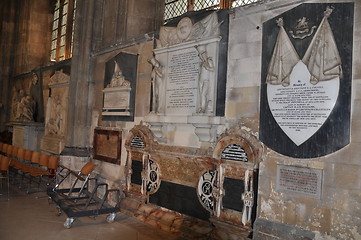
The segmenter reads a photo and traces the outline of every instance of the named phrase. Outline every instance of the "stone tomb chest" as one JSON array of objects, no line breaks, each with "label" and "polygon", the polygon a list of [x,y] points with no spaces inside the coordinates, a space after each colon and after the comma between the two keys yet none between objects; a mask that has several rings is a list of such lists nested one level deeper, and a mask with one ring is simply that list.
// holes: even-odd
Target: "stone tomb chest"
[{"label": "stone tomb chest", "polygon": [[[125,211],[139,218],[144,221],[157,222],[158,225],[176,232],[181,232],[188,237],[212,235],[221,232],[227,237],[221,239],[240,239],[239,237],[247,237],[250,232],[256,207],[256,189],[258,153],[261,148],[255,139],[249,134],[240,131],[246,138],[236,135],[226,135],[220,138],[213,152],[208,149],[164,145],[154,141],[154,136],[148,127],[141,125],[137,125],[130,131],[125,144],[127,151],[127,196],[122,205]],[[177,225],[181,220],[183,228],[192,229],[185,233]],[[196,228],[192,228],[193,224]]]}]

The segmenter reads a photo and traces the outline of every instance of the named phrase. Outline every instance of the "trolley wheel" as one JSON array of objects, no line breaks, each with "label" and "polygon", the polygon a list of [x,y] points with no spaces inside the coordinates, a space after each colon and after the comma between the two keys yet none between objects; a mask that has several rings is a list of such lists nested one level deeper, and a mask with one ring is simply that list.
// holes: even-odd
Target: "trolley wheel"
[{"label": "trolley wheel", "polygon": [[56,206],[55,209],[55,216],[61,216],[62,212],[61,208],[58,206]]},{"label": "trolley wheel", "polygon": [[107,219],[106,219],[108,223],[110,223],[114,222],[116,215],[116,213],[110,213],[107,217]]},{"label": "trolley wheel", "polygon": [[72,224],[73,223],[75,219],[73,218],[67,218],[65,222],[64,223],[64,227],[68,229],[70,229]]}]

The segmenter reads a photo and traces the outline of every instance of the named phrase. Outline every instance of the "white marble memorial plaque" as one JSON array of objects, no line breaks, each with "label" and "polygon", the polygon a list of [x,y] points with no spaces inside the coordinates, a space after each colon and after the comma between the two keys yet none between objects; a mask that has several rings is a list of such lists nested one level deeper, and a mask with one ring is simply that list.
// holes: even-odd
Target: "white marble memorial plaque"
[{"label": "white marble memorial plaque", "polygon": [[320,199],[321,195],[322,181],[322,176],[323,170],[319,169],[303,167],[283,165],[279,164],[277,167],[277,175],[276,190],[282,192],[288,193],[299,194],[305,197],[309,197],[313,198]]},{"label": "white marble memorial plaque", "polygon": [[289,138],[298,146],[306,141],[320,129],[329,116],[336,103],[339,91],[339,86],[340,82],[339,77],[326,81],[321,81],[314,85],[310,81],[311,75],[306,66],[301,60],[294,67],[290,76],[290,85],[285,87],[281,85],[267,85],[267,91],[268,103],[273,116],[280,127]]},{"label": "white marble memorial plaque", "polygon": [[105,115],[112,116],[129,116],[130,114],[129,110],[130,102],[130,94],[131,88],[129,87],[108,87],[103,90],[104,94],[104,105],[102,115],[105,116]]},{"label": "white marble memorial plaque", "polygon": [[166,96],[166,114],[177,115],[190,115],[196,112],[198,79],[199,75],[199,70],[200,66],[198,54],[197,50],[192,47],[186,49],[170,52],[168,56],[168,82]]},{"label": "white marble memorial plaque", "polygon": [[130,89],[130,88],[123,89],[117,88],[113,88],[111,89],[105,89],[103,90],[104,94],[104,105],[103,109],[129,109]]}]

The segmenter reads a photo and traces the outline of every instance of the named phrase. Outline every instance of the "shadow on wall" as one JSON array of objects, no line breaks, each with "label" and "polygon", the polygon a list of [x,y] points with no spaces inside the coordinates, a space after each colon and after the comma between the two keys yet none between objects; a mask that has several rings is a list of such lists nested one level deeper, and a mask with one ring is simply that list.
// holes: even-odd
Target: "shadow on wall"
[{"label": "shadow on wall", "polygon": [[12,144],[12,133],[8,131],[4,131],[0,133],[0,142],[3,142],[8,144]]}]

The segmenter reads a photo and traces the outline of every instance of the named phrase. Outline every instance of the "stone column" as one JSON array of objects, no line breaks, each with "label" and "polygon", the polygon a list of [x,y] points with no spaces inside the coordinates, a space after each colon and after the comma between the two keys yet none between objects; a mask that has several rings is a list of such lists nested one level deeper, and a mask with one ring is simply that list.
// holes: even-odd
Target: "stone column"
[{"label": "stone column", "polygon": [[89,138],[91,123],[91,116],[93,101],[92,93],[93,91],[92,64],[93,64],[91,56],[91,41],[93,26],[94,0],[81,0],[77,2],[76,10],[77,9],[75,22],[74,41],[71,68],[71,73],[69,87],[69,103],[67,127],[68,131],[65,141],[65,148],[61,155],[85,157],[89,157]]}]

